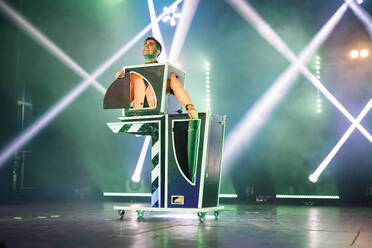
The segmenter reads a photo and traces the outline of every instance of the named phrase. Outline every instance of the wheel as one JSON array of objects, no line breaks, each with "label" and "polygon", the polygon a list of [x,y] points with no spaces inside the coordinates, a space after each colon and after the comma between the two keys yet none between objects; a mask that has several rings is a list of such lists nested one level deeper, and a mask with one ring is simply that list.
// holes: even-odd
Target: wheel
[{"label": "wheel", "polygon": [[144,211],[142,210],[137,210],[138,218],[143,218],[144,214]]},{"label": "wheel", "polygon": [[219,215],[219,211],[217,209],[215,212],[214,210],[214,215],[216,220],[218,220]]},{"label": "wheel", "polygon": [[125,214],[125,210],[120,210],[118,211],[120,216],[120,220],[123,220],[123,218]]},{"label": "wheel", "polygon": [[206,218],[206,213],[204,212],[198,212],[198,215],[200,223],[204,223]]}]

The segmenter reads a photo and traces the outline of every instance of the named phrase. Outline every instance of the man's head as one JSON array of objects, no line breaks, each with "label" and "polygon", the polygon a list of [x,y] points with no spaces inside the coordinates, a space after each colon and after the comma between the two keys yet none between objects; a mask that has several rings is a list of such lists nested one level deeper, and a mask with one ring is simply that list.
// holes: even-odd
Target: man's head
[{"label": "man's head", "polygon": [[161,44],[154,38],[152,37],[147,37],[145,41],[142,50],[143,55],[145,58],[146,62],[152,61],[156,61],[157,57],[160,55],[162,48]]}]

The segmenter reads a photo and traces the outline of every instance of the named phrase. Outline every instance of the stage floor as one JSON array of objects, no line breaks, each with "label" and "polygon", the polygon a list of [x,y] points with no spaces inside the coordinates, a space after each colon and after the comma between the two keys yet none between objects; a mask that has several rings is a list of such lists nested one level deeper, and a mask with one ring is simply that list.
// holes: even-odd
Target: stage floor
[{"label": "stage floor", "polygon": [[372,247],[372,208],[364,208],[287,206],[267,205],[225,205],[225,210],[221,212],[219,220],[215,220],[213,214],[207,215],[206,223],[199,223],[196,213],[181,213],[145,212],[143,221],[138,219],[136,212],[128,212],[120,222],[118,212],[111,208],[119,203],[99,202],[74,202],[70,203],[56,203],[13,205],[0,206],[0,247],[12,248],[29,247],[94,247],[195,247],[288,247]]}]

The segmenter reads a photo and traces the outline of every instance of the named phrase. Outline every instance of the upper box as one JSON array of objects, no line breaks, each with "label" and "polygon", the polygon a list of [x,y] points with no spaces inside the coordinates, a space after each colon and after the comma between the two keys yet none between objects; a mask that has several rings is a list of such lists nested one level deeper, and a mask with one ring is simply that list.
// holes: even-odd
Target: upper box
[{"label": "upper box", "polygon": [[[184,88],[185,86],[185,72],[179,68],[165,61],[164,63],[148,64],[124,67],[126,75],[124,78],[115,80],[108,89],[104,98],[104,109],[124,109],[125,116],[156,115],[159,114],[173,114],[182,112],[182,105],[175,96],[167,91],[167,82],[174,73]],[[155,108],[146,107],[138,109],[132,109],[130,101],[131,95],[130,88],[130,79],[134,73],[136,74],[144,79],[145,84],[146,84],[153,89],[155,96]]]}]

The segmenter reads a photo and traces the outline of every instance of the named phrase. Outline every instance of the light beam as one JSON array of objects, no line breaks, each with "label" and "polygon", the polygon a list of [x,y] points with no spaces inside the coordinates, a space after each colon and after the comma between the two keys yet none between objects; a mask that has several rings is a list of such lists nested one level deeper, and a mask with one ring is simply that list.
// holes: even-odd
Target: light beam
[{"label": "light beam", "polygon": [[340,150],[343,145],[350,136],[352,133],[356,128],[357,123],[360,123],[368,112],[369,112],[372,106],[372,99],[369,100],[369,101],[358,116],[356,120],[347,130],[331,151],[314,172],[309,176],[309,180],[313,182],[317,182],[319,177],[339,150]]},{"label": "light beam", "polygon": [[365,26],[371,38],[372,38],[372,18],[360,5],[354,4],[356,3],[352,0],[345,0],[345,1],[349,6],[356,16]]},{"label": "light beam", "polygon": [[181,52],[186,37],[193,18],[197,7],[199,2],[199,0],[188,0],[183,3],[181,15],[179,23],[178,23],[172,43],[170,52],[168,60],[173,63],[177,63],[178,62],[178,58]]},{"label": "light beam", "polygon": [[[311,57],[326,39],[333,30],[347,9],[347,5],[344,3],[321,29],[301,53],[297,63],[297,58],[280,38],[260,16],[255,11],[249,4],[242,0],[227,0],[228,3],[247,21],[273,46],[290,61],[296,61],[296,63],[292,63],[278,78],[264,94],[246,114],[243,118],[233,130],[226,139],[226,143],[224,151],[224,167],[227,168],[233,163],[251,141],[268,118],[271,113],[293,85],[299,73],[299,64],[306,64]],[[228,171],[225,168],[224,172]]]},{"label": "light beam", "polygon": [[132,176],[132,181],[137,182],[141,181],[140,180],[140,177],[144,162],[147,151],[151,140],[151,138],[150,136],[146,136],[140,155],[139,160],[138,160],[134,174]]}]

